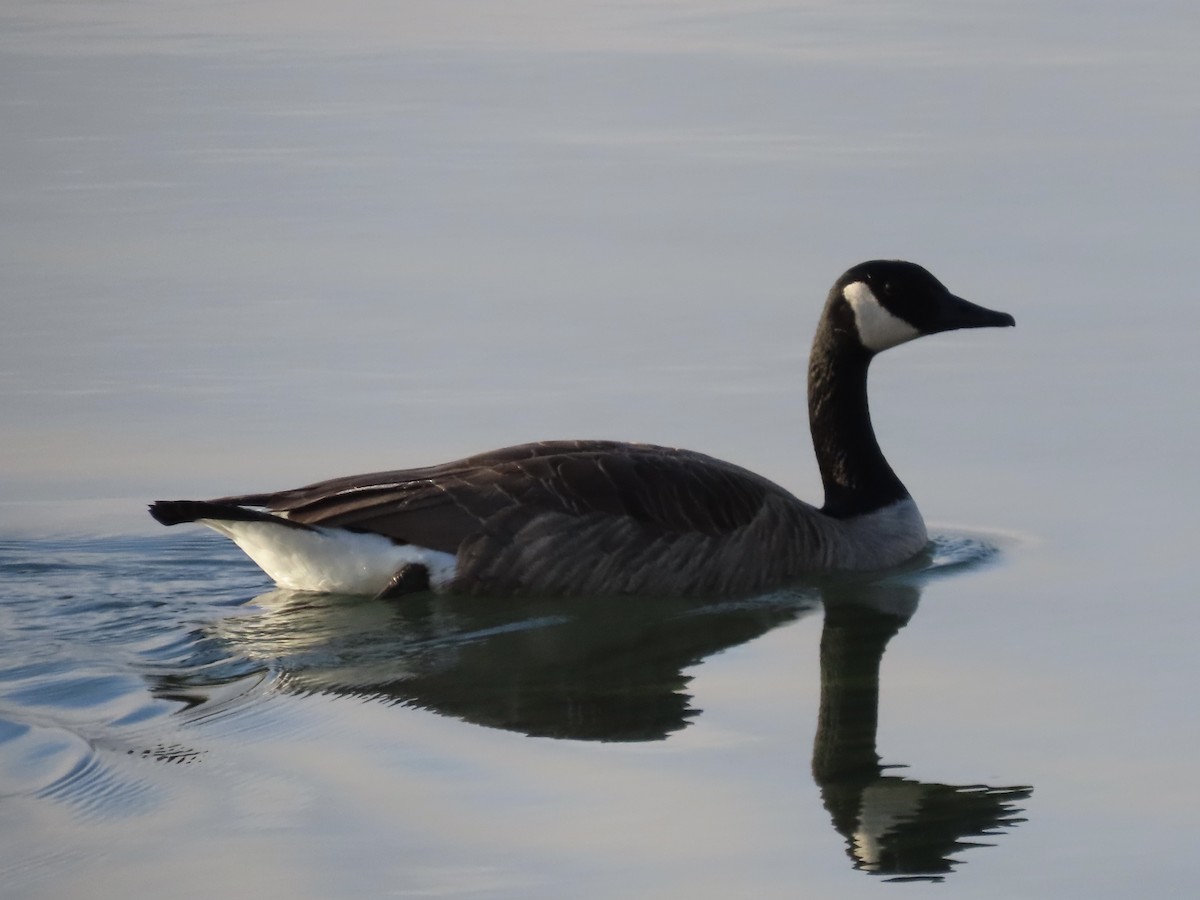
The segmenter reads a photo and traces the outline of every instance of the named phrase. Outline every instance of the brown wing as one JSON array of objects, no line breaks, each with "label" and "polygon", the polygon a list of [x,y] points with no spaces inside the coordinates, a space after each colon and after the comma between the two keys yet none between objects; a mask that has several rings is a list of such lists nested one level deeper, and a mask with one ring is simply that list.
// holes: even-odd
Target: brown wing
[{"label": "brown wing", "polygon": [[287,512],[292,521],[380,533],[396,540],[456,553],[466,540],[484,535],[504,542],[541,517],[561,528],[572,520],[620,522],[647,537],[686,534],[717,538],[746,527],[762,512],[767,497],[792,498],[784,489],[744,469],[697,453],[648,445],[595,441],[558,441],[514,446],[437,466],[339,478],[280,493],[221,498],[217,501]]}]

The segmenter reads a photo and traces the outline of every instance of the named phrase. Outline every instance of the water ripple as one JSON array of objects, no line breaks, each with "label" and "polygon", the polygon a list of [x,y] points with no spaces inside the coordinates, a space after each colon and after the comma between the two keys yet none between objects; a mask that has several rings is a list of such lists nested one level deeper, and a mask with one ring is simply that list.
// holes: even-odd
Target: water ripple
[{"label": "water ripple", "polygon": [[928,571],[936,571],[973,566],[998,559],[1001,551],[996,539],[974,534],[934,534],[930,540]]},{"label": "water ripple", "polygon": [[39,796],[64,802],[73,808],[77,815],[84,818],[96,818],[138,814],[150,810],[155,804],[153,782],[120,772],[107,760],[96,753],[91,753],[69,772],[38,792]]},{"label": "water ripple", "polygon": [[0,717],[0,798],[35,793],[67,777],[85,764],[92,754],[92,748],[87,741],[65,728],[21,723]]},{"label": "water ripple", "polygon": [[[209,635],[207,625],[243,605],[261,589],[262,575],[232,547],[211,535],[162,538],[0,540],[0,684],[0,796],[39,796],[66,803],[82,815],[117,815],[153,804],[154,777],[141,777],[129,759],[190,764],[204,757],[181,732],[188,710],[203,705],[210,717],[220,717],[269,680],[264,663],[241,660]],[[196,697],[198,683],[204,683],[205,697]]]}]

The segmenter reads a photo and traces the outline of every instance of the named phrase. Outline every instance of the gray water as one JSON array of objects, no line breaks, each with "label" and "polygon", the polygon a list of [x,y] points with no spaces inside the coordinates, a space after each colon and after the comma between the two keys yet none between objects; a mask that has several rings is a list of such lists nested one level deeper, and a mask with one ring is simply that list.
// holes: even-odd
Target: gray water
[{"label": "gray water", "polygon": [[[1188,896],[1195,892],[1196,615],[1194,602],[1197,290],[1191,261],[1199,234],[1197,14],[1189,3],[975,4],[536,3],[248,3],[212,6],[13,2],[0,11],[0,876],[4,897],[837,896],[944,891],[986,898]],[[802,396],[806,347],[828,285],[848,265],[877,255],[916,259],[968,299],[1015,314],[1016,330],[943,335],[889,352],[875,364],[871,400],[880,442],[931,522],[932,551],[898,573],[809,584],[739,603],[505,601],[417,598],[402,604],[278,592],[234,547],[199,529],[158,530],[143,512],[146,501],[286,487],[338,474],[420,464],[534,438],[605,437],[686,446],[738,462],[818,501]]]}]

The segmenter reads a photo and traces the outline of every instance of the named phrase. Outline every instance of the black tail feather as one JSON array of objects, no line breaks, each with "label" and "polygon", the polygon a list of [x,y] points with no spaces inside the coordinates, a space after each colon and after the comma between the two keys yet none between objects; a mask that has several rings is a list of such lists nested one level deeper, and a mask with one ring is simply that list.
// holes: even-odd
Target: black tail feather
[{"label": "black tail feather", "polygon": [[149,513],[157,521],[166,526],[194,522],[200,519],[214,519],[226,521],[261,521],[308,530],[309,526],[280,517],[267,512],[221,502],[180,500],[170,501],[159,500],[149,505]]}]

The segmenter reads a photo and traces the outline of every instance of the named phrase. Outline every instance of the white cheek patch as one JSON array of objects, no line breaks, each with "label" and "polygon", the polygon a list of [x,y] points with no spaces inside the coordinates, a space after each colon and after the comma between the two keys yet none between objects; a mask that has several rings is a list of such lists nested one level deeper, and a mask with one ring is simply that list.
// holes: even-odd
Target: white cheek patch
[{"label": "white cheek patch", "polygon": [[843,296],[853,310],[860,340],[864,347],[874,352],[878,352],[916,338],[921,334],[916,328],[891,313],[883,307],[866,283],[860,281],[847,285],[843,290]]}]

